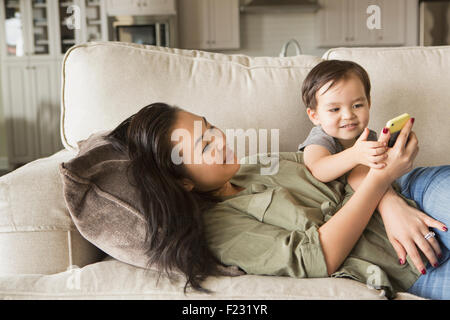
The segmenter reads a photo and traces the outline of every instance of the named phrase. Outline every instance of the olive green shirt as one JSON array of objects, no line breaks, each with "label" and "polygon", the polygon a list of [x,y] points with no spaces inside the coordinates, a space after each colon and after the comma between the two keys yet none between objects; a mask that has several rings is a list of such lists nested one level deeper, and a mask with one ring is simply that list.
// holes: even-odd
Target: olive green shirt
[{"label": "olive green shirt", "polygon": [[[354,192],[344,177],[328,183],[323,183],[315,179],[303,163],[303,152],[279,153],[279,171],[272,175],[261,175],[261,168],[268,167],[260,163],[253,164],[257,157],[247,158],[230,182],[246,189],[232,196],[222,197],[222,201],[204,214],[207,241],[214,255],[225,265],[236,265],[249,274],[285,276],[300,278],[319,278],[328,277],[325,260],[319,238],[318,228],[332,217],[348,200]],[[330,276],[335,277],[351,278],[378,289],[384,289],[387,298],[394,298],[397,291],[405,291],[421,276],[408,257],[404,265],[399,264],[397,255],[388,239],[381,216],[375,211],[363,233],[348,256],[337,271]],[[415,202],[402,196],[411,206],[416,206]],[[394,189],[398,192],[398,186],[394,185]]]}]

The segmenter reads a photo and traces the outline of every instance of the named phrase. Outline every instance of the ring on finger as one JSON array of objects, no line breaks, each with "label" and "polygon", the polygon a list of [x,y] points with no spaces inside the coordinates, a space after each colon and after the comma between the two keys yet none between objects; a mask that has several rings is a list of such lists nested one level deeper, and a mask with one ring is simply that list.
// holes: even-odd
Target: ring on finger
[{"label": "ring on finger", "polygon": [[431,232],[428,233],[423,237],[427,240],[431,238],[435,237],[436,234],[435,233],[431,231]]}]

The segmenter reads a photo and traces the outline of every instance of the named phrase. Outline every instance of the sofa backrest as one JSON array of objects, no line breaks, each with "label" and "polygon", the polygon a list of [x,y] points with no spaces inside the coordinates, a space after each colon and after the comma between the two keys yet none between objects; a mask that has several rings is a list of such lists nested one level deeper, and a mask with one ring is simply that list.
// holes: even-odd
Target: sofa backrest
[{"label": "sofa backrest", "polygon": [[[78,141],[85,139],[93,132],[112,129],[127,117],[153,102],[164,102],[175,105],[207,118],[209,122],[224,130],[229,129],[279,130],[279,151],[296,151],[298,144],[304,140],[313,126],[306,116],[305,107],[301,99],[301,85],[308,72],[323,59],[343,59],[356,61],[366,68],[372,81],[372,103],[370,128],[379,132],[387,120],[407,111],[416,118],[415,129],[419,137],[421,148],[415,165],[433,165],[450,163],[450,154],[444,151],[450,140],[450,109],[449,105],[450,99],[450,47],[374,48],[339,48],[329,50],[322,58],[305,55],[281,58],[277,57],[250,57],[242,55],[229,55],[192,50],[186,50],[113,42],[97,42],[75,46],[66,54],[63,66],[61,128],[62,142],[67,149],[76,150]],[[268,143],[270,149],[270,135],[267,135]]]},{"label": "sofa backrest", "polygon": [[367,71],[370,77],[372,86],[371,95],[372,102],[369,126],[379,132],[389,119],[406,112],[415,117],[414,130],[418,137],[419,143],[419,152],[414,166],[450,164],[450,46],[437,46],[435,47],[406,47],[384,48],[338,48],[329,50],[324,54],[323,59],[353,60],[363,66]]},{"label": "sofa backrest", "polygon": [[95,131],[112,129],[127,117],[135,113],[143,107],[154,102],[163,102],[176,105],[186,110],[207,118],[209,122],[221,129],[252,129],[259,134],[259,129],[268,129],[267,138],[270,146],[270,129],[279,129],[280,149],[295,151],[301,141],[313,127],[306,115],[304,106],[301,100],[301,85],[308,72],[322,60],[318,57],[304,55],[284,58],[260,57],[254,58],[242,55],[228,55],[191,50],[185,50],[111,42],[107,43],[90,43],[77,46],[70,50],[66,55],[63,67],[63,82],[61,134],[64,146],[69,149],[77,149],[76,142],[86,138]]}]

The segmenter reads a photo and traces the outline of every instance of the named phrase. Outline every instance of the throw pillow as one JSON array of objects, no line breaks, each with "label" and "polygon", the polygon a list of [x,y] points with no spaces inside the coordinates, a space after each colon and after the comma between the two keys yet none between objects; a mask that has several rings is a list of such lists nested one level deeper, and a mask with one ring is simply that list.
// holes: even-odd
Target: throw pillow
[{"label": "throw pillow", "polygon": [[[104,137],[110,131],[102,131],[90,135],[88,139],[77,142],[79,151],[76,157],[66,162],[60,164],[59,169],[63,184],[63,192],[66,204],[73,221],[82,236],[109,255],[120,261],[143,268],[147,268],[147,259],[145,242],[146,226],[146,219],[142,213],[143,209],[131,170],[128,170],[130,161],[127,155],[116,150]],[[230,267],[218,266],[230,276],[244,274],[236,267]]]}]

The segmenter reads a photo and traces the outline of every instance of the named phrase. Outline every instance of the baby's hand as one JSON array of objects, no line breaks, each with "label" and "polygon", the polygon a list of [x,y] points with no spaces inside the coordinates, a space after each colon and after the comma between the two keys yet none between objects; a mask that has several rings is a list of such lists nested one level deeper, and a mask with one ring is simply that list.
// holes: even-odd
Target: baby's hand
[{"label": "baby's hand", "polygon": [[358,164],[362,164],[372,168],[382,169],[386,164],[382,161],[387,158],[387,146],[386,142],[372,141],[367,141],[368,136],[370,131],[366,127],[363,132],[355,143],[352,147],[354,154],[355,160]]}]

